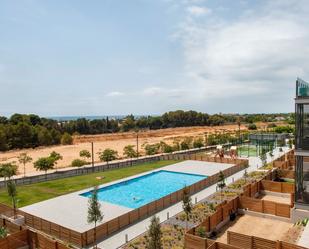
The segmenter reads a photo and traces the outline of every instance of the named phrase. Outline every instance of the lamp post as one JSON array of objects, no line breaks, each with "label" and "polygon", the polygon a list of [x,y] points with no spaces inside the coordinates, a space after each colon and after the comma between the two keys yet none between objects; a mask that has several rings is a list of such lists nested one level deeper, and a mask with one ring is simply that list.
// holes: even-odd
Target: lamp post
[{"label": "lamp post", "polygon": [[91,142],[91,146],[92,160],[92,169],[94,172],[94,147],[93,142]]},{"label": "lamp post", "polygon": [[136,131],[136,145],[137,155],[137,159],[139,156],[139,143],[138,138],[139,140],[138,131],[137,129]]}]

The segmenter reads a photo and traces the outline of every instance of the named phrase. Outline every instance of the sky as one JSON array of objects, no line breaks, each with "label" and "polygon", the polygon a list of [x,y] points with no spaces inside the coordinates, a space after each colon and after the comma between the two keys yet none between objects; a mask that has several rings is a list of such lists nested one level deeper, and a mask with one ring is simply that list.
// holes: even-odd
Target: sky
[{"label": "sky", "polygon": [[309,82],[309,0],[139,0],[17,0],[0,0],[0,115],[8,116],[14,113],[33,113],[45,116],[90,115],[157,114],[179,109],[200,111],[210,113],[255,113],[288,112],[294,111],[295,80],[298,76]]}]

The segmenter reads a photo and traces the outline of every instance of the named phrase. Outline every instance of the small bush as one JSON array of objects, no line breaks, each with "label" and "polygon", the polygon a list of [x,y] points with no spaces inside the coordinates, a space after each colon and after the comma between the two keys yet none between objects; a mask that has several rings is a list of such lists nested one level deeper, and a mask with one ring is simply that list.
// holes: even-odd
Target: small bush
[{"label": "small bush", "polygon": [[87,162],[83,160],[79,159],[74,159],[71,164],[71,166],[76,167],[81,167],[87,164]]},{"label": "small bush", "polygon": [[8,232],[6,228],[4,227],[0,227],[0,239],[6,238],[8,234]]},{"label": "small bush", "polygon": [[73,143],[73,139],[71,135],[68,133],[64,133],[61,138],[61,144],[64,145],[71,145]]},{"label": "small bush", "polygon": [[206,236],[206,230],[204,226],[199,226],[201,227],[198,227],[196,231],[196,235],[198,235],[200,237],[205,238]]},{"label": "small bush", "polygon": [[256,124],[249,124],[248,129],[251,130],[257,130],[257,128]]}]

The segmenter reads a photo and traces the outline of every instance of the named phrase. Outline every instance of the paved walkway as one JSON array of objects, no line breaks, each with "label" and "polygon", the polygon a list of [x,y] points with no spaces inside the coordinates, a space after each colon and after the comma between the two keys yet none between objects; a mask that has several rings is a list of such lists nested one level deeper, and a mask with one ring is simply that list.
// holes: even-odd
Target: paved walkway
[{"label": "paved walkway", "polygon": [[300,246],[307,247],[308,249],[309,245],[309,225],[308,223],[304,230],[302,234],[300,239],[299,240],[297,244]]},{"label": "paved walkway", "polygon": [[[151,217],[143,220],[125,229],[106,239],[98,244],[99,247],[105,249],[113,249],[121,247],[125,242],[125,238],[127,234],[129,240],[130,240],[145,232],[149,226]],[[171,217],[177,214],[182,211],[182,203],[180,202],[163,210],[156,214],[157,217],[159,217],[161,222],[167,220],[167,214],[168,212],[170,217]],[[201,200],[207,197],[212,194],[216,191],[216,184],[215,184],[199,192],[192,196],[193,203],[197,198],[197,201]],[[257,157],[249,157],[249,166],[247,169],[248,173],[255,170],[261,166],[261,160]],[[267,156],[267,161],[269,162],[279,157],[289,150],[288,148],[283,148],[283,152],[279,152],[278,147],[274,151],[274,157]],[[226,179],[226,183],[229,184],[238,179],[242,177],[244,173],[244,170],[231,176]]]}]

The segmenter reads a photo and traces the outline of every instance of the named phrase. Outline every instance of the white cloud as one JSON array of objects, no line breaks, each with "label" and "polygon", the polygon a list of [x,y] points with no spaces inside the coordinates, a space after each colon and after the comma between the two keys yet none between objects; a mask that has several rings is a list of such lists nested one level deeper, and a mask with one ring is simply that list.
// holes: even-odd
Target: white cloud
[{"label": "white cloud", "polygon": [[116,97],[122,96],[126,95],[122,92],[117,91],[113,91],[106,94],[107,97]]},{"label": "white cloud", "polygon": [[309,1],[279,1],[271,2],[254,9],[246,9],[239,18],[227,20],[223,17],[213,15],[207,20],[197,19],[185,21],[181,26],[178,36],[182,42],[184,51],[186,76],[192,81],[188,89],[197,88],[192,97],[207,101],[214,98],[244,96],[252,96],[257,97],[251,101],[258,101],[259,96],[281,94],[289,95],[294,93],[291,89],[297,76],[309,77],[309,31]]},{"label": "white cloud", "polygon": [[161,94],[164,92],[164,89],[160,87],[147,87],[149,88],[145,88],[142,92],[142,94],[148,96],[152,96],[156,95]]},{"label": "white cloud", "polygon": [[211,13],[211,9],[204,7],[196,6],[195,5],[187,7],[187,11],[190,15],[195,16],[200,16],[204,15],[209,14]]}]

